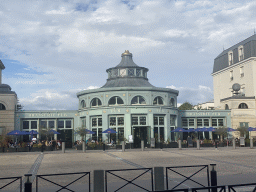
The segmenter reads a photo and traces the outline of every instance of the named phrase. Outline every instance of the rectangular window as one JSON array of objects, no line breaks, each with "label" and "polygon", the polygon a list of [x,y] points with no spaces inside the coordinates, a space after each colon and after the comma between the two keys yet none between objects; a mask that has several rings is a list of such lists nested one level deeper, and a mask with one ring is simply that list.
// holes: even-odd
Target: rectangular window
[{"label": "rectangular window", "polygon": [[86,118],[81,118],[81,123],[82,127],[86,127]]},{"label": "rectangular window", "polygon": [[249,123],[247,122],[240,122],[240,127],[250,128],[249,127]]},{"label": "rectangular window", "polygon": [[110,126],[116,126],[116,117],[110,117]]},{"label": "rectangular window", "polygon": [[118,125],[120,126],[124,125],[124,117],[118,117]]},{"label": "rectangular window", "polygon": [[218,126],[224,126],[223,119],[218,119]]},{"label": "rectangular window", "polygon": [[194,119],[189,119],[189,126],[194,126]]},{"label": "rectangular window", "polygon": [[97,127],[97,118],[92,118],[92,127]]},{"label": "rectangular window", "polygon": [[94,134],[92,134],[92,140],[95,140],[93,141],[97,140],[97,130],[98,129],[94,128],[91,130],[96,133]]},{"label": "rectangular window", "polygon": [[29,129],[29,121],[23,121],[23,129]]},{"label": "rectangular window", "polygon": [[209,119],[204,119],[204,126],[208,127],[209,125]]},{"label": "rectangular window", "polygon": [[37,121],[31,121],[31,129],[37,129]]},{"label": "rectangular window", "polygon": [[64,128],[64,120],[58,120],[58,128]]},{"label": "rectangular window", "polygon": [[182,118],[182,127],[188,127],[188,119],[184,118]]},{"label": "rectangular window", "polygon": [[71,120],[66,120],[66,127],[64,128],[72,128],[71,125]]},{"label": "rectangular window", "polygon": [[98,126],[101,127],[102,125],[102,118],[98,118]]},{"label": "rectangular window", "polygon": [[202,119],[197,119],[197,126],[201,126],[199,127],[203,126],[202,121]]},{"label": "rectangular window", "polygon": [[51,128],[55,128],[55,121],[48,121],[48,127]]},{"label": "rectangular window", "polygon": [[147,117],[143,116],[138,117],[140,118],[140,125],[146,125],[146,118]]},{"label": "rectangular window", "polygon": [[164,117],[159,117],[159,125],[164,125]]},{"label": "rectangular window", "polygon": [[125,140],[124,139],[124,128],[118,128],[118,139],[121,141]]},{"label": "rectangular window", "polygon": [[43,128],[47,128],[47,121],[41,121],[40,123],[40,127]]},{"label": "rectangular window", "polygon": [[138,125],[138,117],[132,117],[132,125]]},{"label": "rectangular window", "polygon": [[156,115],[154,118],[154,125],[158,125],[158,117]]},{"label": "rectangular window", "polygon": [[216,128],[217,124],[217,119],[212,119],[212,126],[215,126]]},{"label": "rectangular window", "polygon": [[140,69],[136,69],[136,76],[141,76],[141,70]]}]

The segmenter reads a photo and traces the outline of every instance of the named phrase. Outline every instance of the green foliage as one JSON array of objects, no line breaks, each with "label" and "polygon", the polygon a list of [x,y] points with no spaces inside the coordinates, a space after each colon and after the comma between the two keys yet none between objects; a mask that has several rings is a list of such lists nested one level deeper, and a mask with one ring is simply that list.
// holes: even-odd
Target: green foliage
[{"label": "green foliage", "polygon": [[88,146],[92,148],[94,148],[98,145],[95,143],[88,143]]},{"label": "green foliage", "polygon": [[78,127],[76,130],[76,134],[77,134],[83,139],[85,139],[86,135],[86,127]]},{"label": "green foliage", "polygon": [[249,137],[249,133],[248,128],[244,127],[240,127],[237,129],[240,133],[240,137],[244,137],[245,134],[247,139]]},{"label": "green foliage", "polygon": [[22,148],[25,148],[26,147],[26,143],[24,142],[22,142],[21,145]]},{"label": "green foliage", "polygon": [[205,143],[212,143],[212,141],[207,139],[206,139],[202,142]]},{"label": "green foliage", "polygon": [[220,140],[222,143],[224,136],[225,138],[228,134],[228,129],[225,127],[218,127],[220,128],[216,129],[217,130],[213,133],[220,136]]},{"label": "green foliage", "polygon": [[193,110],[193,105],[192,104],[188,102],[184,102],[180,107],[177,108],[180,110]]}]

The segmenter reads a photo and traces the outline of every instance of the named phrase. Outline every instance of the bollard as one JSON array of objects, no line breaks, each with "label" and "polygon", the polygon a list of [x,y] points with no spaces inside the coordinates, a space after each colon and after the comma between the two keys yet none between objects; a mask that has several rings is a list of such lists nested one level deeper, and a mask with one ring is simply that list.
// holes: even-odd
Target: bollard
[{"label": "bollard", "polygon": [[122,152],[126,151],[125,150],[125,143],[126,142],[122,141]]},{"label": "bollard", "polygon": [[65,153],[65,142],[62,142],[62,153]]},{"label": "bollard", "polygon": [[103,151],[105,151],[106,147],[105,143],[103,143]]},{"label": "bollard", "polygon": [[219,149],[218,148],[218,143],[219,142],[215,141],[215,150]]},{"label": "bollard", "polygon": [[144,140],[141,140],[141,150],[144,151]]},{"label": "bollard", "polygon": [[[217,175],[216,168],[216,164],[210,164],[211,168],[210,174],[211,176],[211,186],[217,186]],[[217,192],[217,187],[216,189],[212,189],[212,192]]]},{"label": "bollard", "polygon": [[233,141],[233,149],[236,149],[236,143],[234,138]]},{"label": "bollard", "polygon": [[83,152],[86,152],[85,140],[84,142],[83,140],[82,146]]},{"label": "bollard", "polygon": [[253,149],[253,140],[254,139],[250,138],[250,149]]},{"label": "bollard", "polygon": [[162,167],[154,167],[154,175],[155,187],[155,191],[163,191],[165,190],[164,183],[164,168]]},{"label": "bollard", "polygon": [[30,179],[32,175],[33,174],[27,174],[23,175],[25,176],[24,191],[25,192],[32,192],[32,184],[30,180]]},{"label": "bollard", "polygon": [[162,152],[163,146],[163,142],[160,142],[160,148]]},{"label": "bollard", "polygon": [[180,150],[182,149],[181,140],[178,140],[179,151]]},{"label": "bollard", "polygon": [[197,140],[197,149],[200,150],[200,142],[201,141]]},{"label": "bollard", "polygon": [[94,170],[94,177],[93,181],[94,187],[93,189],[95,189],[92,191],[97,192],[103,192],[105,191],[104,186],[105,188],[104,181],[104,170]]}]

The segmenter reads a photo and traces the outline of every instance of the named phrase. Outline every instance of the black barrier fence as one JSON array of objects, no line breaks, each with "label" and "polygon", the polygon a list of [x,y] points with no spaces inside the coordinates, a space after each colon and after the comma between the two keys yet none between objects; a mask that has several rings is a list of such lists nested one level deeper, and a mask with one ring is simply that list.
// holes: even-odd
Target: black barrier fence
[{"label": "black barrier fence", "polygon": [[[169,186],[170,174],[168,174],[169,171],[176,174],[178,176],[180,176],[181,180],[182,181],[177,181],[175,180],[176,185],[173,187],[171,187],[171,190],[177,189],[177,187],[178,187],[188,181],[189,181],[200,186],[201,187],[206,187],[210,186],[209,171],[209,165],[195,165],[193,166],[182,166],[170,167],[166,167],[166,182],[167,190],[169,190]],[[205,177],[205,180],[206,184],[203,184],[200,178],[200,182],[191,177],[193,177],[199,173],[204,171],[206,171],[205,172],[202,178]],[[186,171],[189,175],[189,176],[186,175]],[[183,172],[180,171],[183,170]],[[189,170],[190,169],[192,170]]]},{"label": "black barrier fence", "polygon": [[256,183],[251,183],[249,184],[244,184],[232,185],[228,185],[228,191],[231,192],[237,192],[244,191],[255,192],[256,190]]},{"label": "black barrier fence", "polygon": [[[91,184],[90,172],[78,172],[74,173],[70,173],[56,174],[36,175],[36,192],[40,191],[39,190],[39,179],[41,179],[50,183],[59,188],[55,191],[57,192],[65,189],[66,190],[73,192],[75,192],[74,190],[70,189],[70,186],[76,182],[80,180],[86,176],[88,175],[88,192],[92,191],[91,190]],[[76,179],[75,179],[67,184],[59,184],[49,179],[45,178],[46,177],[66,176],[70,176],[71,175],[81,175]],[[46,186],[44,186],[44,190],[42,191],[47,191]],[[86,191],[85,187],[84,189],[83,187],[83,191]],[[58,181],[62,180],[60,179],[60,177]]]},{"label": "black barrier fence", "polygon": [[[112,170],[106,170],[105,173],[105,188],[106,192],[108,191],[108,175],[112,175],[117,178],[122,179],[120,180],[125,182],[120,185],[122,186],[118,186],[117,189],[113,190],[116,192],[122,189],[128,185],[133,185],[139,188],[144,190],[145,191],[154,191],[153,176],[153,169],[151,168],[140,168],[136,169],[130,169]],[[146,174],[147,173],[151,173],[150,180],[151,180],[150,184],[151,188],[151,190],[146,188],[142,186],[137,183],[135,183],[135,179],[136,180],[142,176]],[[123,176],[118,175],[115,173],[120,172],[127,172],[129,171],[137,171],[143,172],[138,175],[138,176],[131,178],[127,179]],[[145,184],[148,185],[148,183]]]},{"label": "black barrier fence", "polygon": [[0,186],[0,191],[2,191],[2,190],[16,181],[19,180],[20,184],[19,182],[19,187],[18,187],[20,192],[22,192],[22,177],[21,176],[19,177],[12,177],[0,178],[0,182],[2,180],[13,180],[11,181],[6,181],[8,182],[3,185],[5,186]]}]

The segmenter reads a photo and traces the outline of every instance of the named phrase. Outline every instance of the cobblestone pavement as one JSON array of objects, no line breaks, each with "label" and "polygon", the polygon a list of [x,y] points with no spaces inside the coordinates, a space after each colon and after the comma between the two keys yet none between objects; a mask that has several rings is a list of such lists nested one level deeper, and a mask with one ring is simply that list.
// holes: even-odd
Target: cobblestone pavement
[{"label": "cobblestone pavement", "polygon": [[[69,173],[76,172],[92,172],[91,179],[93,178],[93,170],[97,170],[101,169],[105,170],[128,169],[158,167],[156,166],[167,167],[193,165],[202,165],[217,164],[218,184],[230,184],[252,182],[256,183],[256,149],[240,148],[235,149],[224,147],[217,150],[213,148],[204,148],[200,150],[193,148],[178,150],[180,149],[163,149],[162,151],[158,149],[153,150],[149,149],[142,151],[140,149],[132,150],[126,150],[125,152],[117,151],[87,151],[85,154],[80,151],[70,150],[66,150],[66,154],[59,151],[55,152],[45,152],[39,168],[34,172],[40,175],[43,174]],[[0,153],[0,177],[24,176],[24,174],[28,173],[37,158],[41,153],[38,152],[26,153]],[[121,172],[119,175],[128,179],[135,177],[139,173]],[[60,179],[52,178],[63,184],[75,178],[76,177],[71,176]],[[182,173],[188,176],[195,170],[182,170]],[[109,175],[108,178],[112,182],[118,182],[118,178]],[[145,180],[149,178],[150,174],[146,174],[139,180]],[[171,176],[177,180],[182,179],[177,175]],[[203,173],[199,173],[196,177],[204,177]],[[41,185],[47,185],[46,182],[41,182]],[[4,182],[0,182],[1,186]],[[78,185],[83,181],[77,183]]]}]

